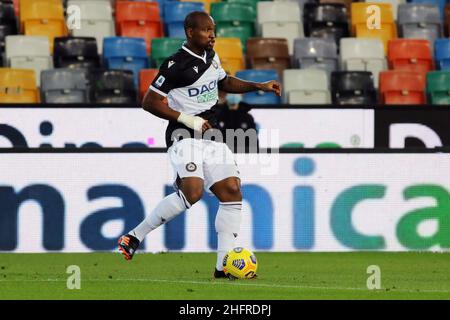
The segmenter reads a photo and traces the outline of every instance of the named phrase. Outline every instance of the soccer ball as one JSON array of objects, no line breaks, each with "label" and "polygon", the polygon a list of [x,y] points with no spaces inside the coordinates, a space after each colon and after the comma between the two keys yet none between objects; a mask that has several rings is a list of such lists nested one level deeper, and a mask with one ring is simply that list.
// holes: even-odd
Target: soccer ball
[{"label": "soccer ball", "polygon": [[236,247],[228,252],[225,256],[223,262],[223,272],[231,278],[245,279],[252,278],[256,274],[257,266],[257,261],[256,257],[250,250],[240,247]]}]

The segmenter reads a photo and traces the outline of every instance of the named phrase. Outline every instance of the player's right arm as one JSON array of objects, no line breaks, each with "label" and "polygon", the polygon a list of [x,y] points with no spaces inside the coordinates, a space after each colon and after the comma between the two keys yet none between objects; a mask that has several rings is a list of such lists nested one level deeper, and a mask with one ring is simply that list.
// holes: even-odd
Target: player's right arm
[{"label": "player's right arm", "polygon": [[143,99],[142,104],[143,109],[160,118],[171,121],[177,121],[194,130],[203,132],[211,127],[209,123],[201,117],[189,115],[172,109],[168,106],[166,98],[170,90],[176,87],[175,67],[171,70],[167,66],[168,60],[166,60],[161,67],[159,72]]}]

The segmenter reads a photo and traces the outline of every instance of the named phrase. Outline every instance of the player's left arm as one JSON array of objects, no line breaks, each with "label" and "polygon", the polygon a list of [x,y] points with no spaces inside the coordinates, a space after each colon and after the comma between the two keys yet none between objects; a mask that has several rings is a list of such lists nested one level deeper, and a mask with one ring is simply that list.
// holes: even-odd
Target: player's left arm
[{"label": "player's left arm", "polygon": [[281,96],[281,86],[279,82],[274,80],[260,83],[256,82],[245,81],[241,79],[229,75],[219,82],[219,89],[228,93],[243,93],[260,90],[266,92],[273,92],[280,96]]}]

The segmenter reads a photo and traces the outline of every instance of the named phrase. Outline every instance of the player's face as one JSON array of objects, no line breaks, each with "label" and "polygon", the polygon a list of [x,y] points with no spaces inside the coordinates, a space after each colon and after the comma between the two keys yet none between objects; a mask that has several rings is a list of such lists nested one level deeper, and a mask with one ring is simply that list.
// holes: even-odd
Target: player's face
[{"label": "player's face", "polygon": [[213,48],[215,41],[215,25],[211,17],[201,17],[197,23],[197,27],[193,29],[192,40],[195,44],[197,46],[206,50],[210,50]]}]

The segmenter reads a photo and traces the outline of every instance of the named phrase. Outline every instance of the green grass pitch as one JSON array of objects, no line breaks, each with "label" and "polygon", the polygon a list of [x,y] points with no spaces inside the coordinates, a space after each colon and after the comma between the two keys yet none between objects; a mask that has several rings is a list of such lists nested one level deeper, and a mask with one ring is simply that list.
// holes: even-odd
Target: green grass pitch
[{"label": "green grass pitch", "polygon": [[[54,254],[0,254],[0,299],[142,299],[175,300],[218,299],[222,300],[247,299],[437,299],[450,299],[450,253],[419,253],[415,252],[393,253],[370,252],[328,253],[269,253],[257,252],[259,278],[255,280],[212,280],[212,274],[216,257],[215,253],[179,253],[137,254],[132,261],[125,261],[118,253]],[[67,290],[67,279],[70,275],[65,272],[70,265],[78,265],[81,270],[81,290]],[[371,265],[378,265],[381,270],[381,290],[368,290],[366,284],[368,276],[367,269]]]}]

